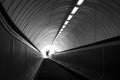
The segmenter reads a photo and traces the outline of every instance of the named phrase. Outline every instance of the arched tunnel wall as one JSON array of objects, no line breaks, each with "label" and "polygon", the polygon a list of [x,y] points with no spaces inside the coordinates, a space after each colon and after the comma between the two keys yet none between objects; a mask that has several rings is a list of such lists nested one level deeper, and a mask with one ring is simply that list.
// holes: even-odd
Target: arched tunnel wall
[{"label": "arched tunnel wall", "polygon": [[41,50],[44,46],[50,45],[51,43],[54,45],[58,48],[58,51],[62,51],[66,50],[85,45],[100,41],[114,37],[119,36],[120,34],[120,26],[119,28],[120,22],[120,0],[84,0],[84,2],[80,5],[78,10],[74,15],[73,17],[66,26],[59,37],[56,37],[57,33],[64,23],[78,0],[31,0],[2,0],[0,3],[4,10],[4,13],[6,13],[16,26],[35,46]]},{"label": "arched tunnel wall", "polygon": [[29,80],[34,75],[36,70],[37,70],[39,66],[41,61],[42,61],[42,57],[41,57],[40,53],[39,53],[19,40],[15,37],[14,37],[8,32],[7,31],[4,27],[0,21],[0,80]]},{"label": "arched tunnel wall", "polygon": [[119,74],[120,68],[119,70],[120,66],[119,64],[120,62],[119,58],[120,48],[120,43],[118,43],[113,45],[109,44],[109,46],[103,46],[94,48],[82,49],[70,51],[68,51],[58,54],[52,56],[52,60],[56,61],[57,63],[61,64],[66,67],[70,69],[71,70],[72,70],[89,78],[96,80],[116,80],[120,79],[119,75],[120,73]]}]

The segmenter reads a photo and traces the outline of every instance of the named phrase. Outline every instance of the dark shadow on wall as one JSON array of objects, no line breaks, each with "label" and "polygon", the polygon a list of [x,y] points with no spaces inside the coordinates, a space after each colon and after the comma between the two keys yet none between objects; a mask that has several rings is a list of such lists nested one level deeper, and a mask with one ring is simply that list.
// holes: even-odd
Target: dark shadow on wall
[{"label": "dark shadow on wall", "polygon": [[[72,69],[77,72],[81,74],[88,75],[90,77],[94,78],[96,80],[118,80],[120,79],[119,74],[120,76],[120,64],[119,66],[120,60],[119,56],[120,50],[120,40],[116,42],[111,44],[112,43],[107,44],[107,46],[103,44],[102,46],[99,46],[91,48],[81,49],[72,51],[72,50],[70,51],[66,51],[66,54],[65,52],[61,54],[55,55],[52,56],[52,59],[57,62],[67,67],[68,68]],[[113,38],[112,41],[114,40]]]},{"label": "dark shadow on wall", "polygon": [[3,26],[1,20],[0,23],[0,80],[29,80],[35,72],[39,66],[42,59],[42,58],[39,52],[36,51],[19,40],[11,35],[11,34],[8,33],[4,27],[4,24]]}]

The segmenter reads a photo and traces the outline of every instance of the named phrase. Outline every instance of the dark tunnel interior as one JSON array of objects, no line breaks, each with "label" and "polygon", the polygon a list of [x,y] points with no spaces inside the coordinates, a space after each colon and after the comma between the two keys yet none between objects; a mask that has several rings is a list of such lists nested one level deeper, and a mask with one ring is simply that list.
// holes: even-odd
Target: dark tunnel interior
[{"label": "dark tunnel interior", "polygon": [[120,80],[120,60],[119,56],[120,52],[120,0],[0,0],[0,80]]}]

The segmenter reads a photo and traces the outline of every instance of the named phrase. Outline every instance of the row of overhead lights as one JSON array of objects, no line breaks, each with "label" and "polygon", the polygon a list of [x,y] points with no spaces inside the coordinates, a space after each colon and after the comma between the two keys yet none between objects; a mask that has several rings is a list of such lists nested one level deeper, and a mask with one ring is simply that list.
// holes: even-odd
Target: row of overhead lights
[{"label": "row of overhead lights", "polygon": [[77,11],[78,11],[79,7],[83,2],[85,0],[78,0],[78,1],[76,5],[71,12],[67,19],[64,23],[64,24],[60,30],[57,36],[58,37],[66,27],[69,22]]}]

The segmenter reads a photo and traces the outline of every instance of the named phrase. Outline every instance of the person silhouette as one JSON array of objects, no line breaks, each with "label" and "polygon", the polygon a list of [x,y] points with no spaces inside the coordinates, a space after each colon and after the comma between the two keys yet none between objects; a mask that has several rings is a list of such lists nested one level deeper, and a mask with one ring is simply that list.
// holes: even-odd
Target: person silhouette
[{"label": "person silhouette", "polygon": [[48,58],[49,54],[49,50],[46,51],[46,55]]}]

